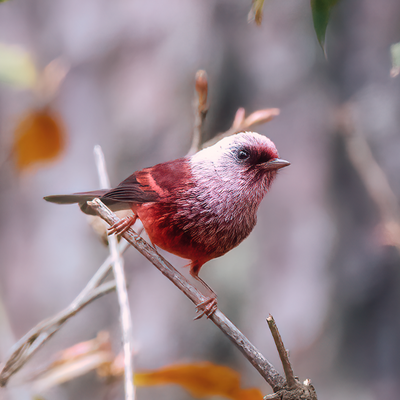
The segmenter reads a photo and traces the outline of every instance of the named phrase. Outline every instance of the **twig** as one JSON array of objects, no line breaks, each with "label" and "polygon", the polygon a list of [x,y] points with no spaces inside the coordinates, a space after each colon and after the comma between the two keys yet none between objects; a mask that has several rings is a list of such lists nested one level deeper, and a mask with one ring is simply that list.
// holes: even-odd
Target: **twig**
[{"label": "twig", "polygon": [[[270,385],[275,392],[281,389],[286,385],[285,380],[275,369],[250,342],[233,324],[218,308],[210,317],[214,324],[220,328],[239,349]],[[132,229],[129,229],[121,235],[151,262],[169,279],[196,305],[201,303],[207,298],[188,282],[186,278],[158,253]],[[102,218],[111,225],[119,221],[116,215],[109,210],[99,199],[95,199],[88,203],[96,212]]]},{"label": "twig", "polygon": [[[123,258],[119,254],[117,247],[117,240],[116,236],[110,236],[108,240],[109,244],[110,253],[113,259],[113,270],[116,283],[117,293],[120,310],[121,325],[124,357],[124,378],[125,400],[135,400],[135,390],[133,380],[133,359],[132,355],[133,345],[133,339],[132,322],[126,283]],[[105,162],[104,155],[99,144],[94,149],[96,163],[100,180],[101,189],[109,189],[110,185]]]},{"label": "twig", "polygon": [[[11,349],[11,354],[5,362],[2,370],[0,374],[0,386],[5,386],[11,376],[19,370],[40,347],[53,335],[57,332],[66,321],[91,302],[101,296],[115,289],[115,282],[113,281],[101,284],[104,279],[110,270],[113,257],[109,256],[103,263],[95,274],[81,292],[68,307],[50,318],[43,320],[22,337]],[[128,243],[124,241],[119,245],[119,253],[123,253],[128,247]]]},{"label": "twig", "polygon": [[294,389],[297,385],[294,375],[293,370],[290,363],[287,350],[286,350],[279,332],[275,322],[272,315],[268,315],[267,322],[270,329],[275,342],[284,370],[288,389],[290,390]]},{"label": "twig", "polygon": [[203,125],[208,109],[207,99],[208,93],[208,81],[206,72],[204,70],[200,70],[196,72],[195,82],[195,86],[196,92],[194,102],[195,114],[193,131],[192,138],[192,143],[189,151],[186,156],[191,156],[200,150],[201,148],[203,132]]}]

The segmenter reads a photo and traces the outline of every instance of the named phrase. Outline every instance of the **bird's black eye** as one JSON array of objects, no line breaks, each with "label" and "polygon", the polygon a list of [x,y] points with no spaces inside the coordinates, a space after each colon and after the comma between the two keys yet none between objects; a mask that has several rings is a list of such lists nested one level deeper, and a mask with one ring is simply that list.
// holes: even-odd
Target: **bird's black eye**
[{"label": "bird's black eye", "polygon": [[245,160],[249,158],[250,156],[250,154],[248,150],[244,149],[240,149],[238,152],[237,156],[239,160]]}]

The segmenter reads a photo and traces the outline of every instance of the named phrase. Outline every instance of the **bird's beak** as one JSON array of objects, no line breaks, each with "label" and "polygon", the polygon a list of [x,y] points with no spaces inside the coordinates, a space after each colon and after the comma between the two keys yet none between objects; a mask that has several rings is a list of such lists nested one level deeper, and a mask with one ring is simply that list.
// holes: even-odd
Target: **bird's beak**
[{"label": "bird's beak", "polygon": [[267,170],[277,170],[290,165],[290,162],[287,161],[282,159],[276,158],[275,158],[263,164],[264,169]]}]

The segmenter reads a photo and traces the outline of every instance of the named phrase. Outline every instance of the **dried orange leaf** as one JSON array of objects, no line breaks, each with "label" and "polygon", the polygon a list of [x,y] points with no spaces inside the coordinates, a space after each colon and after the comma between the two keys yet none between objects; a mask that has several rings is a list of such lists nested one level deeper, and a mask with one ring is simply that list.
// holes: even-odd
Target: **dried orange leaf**
[{"label": "dried orange leaf", "polygon": [[54,160],[61,154],[65,146],[66,136],[63,124],[61,117],[49,108],[40,110],[36,110],[29,113],[20,121],[16,128],[15,132],[14,153],[18,169],[23,170],[29,167],[33,164],[42,162],[46,162]]},{"label": "dried orange leaf", "polygon": [[213,364],[206,362],[194,364],[183,364],[166,367],[154,371],[138,373],[135,374],[135,384],[138,386],[150,386],[166,384],[177,384],[189,391],[192,396],[196,398],[200,398],[212,396],[220,396],[234,400],[262,400],[263,398],[260,390],[255,388],[247,389],[240,388],[240,374],[228,367]]},{"label": "dried orange leaf", "polygon": [[200,110],[203,110],[207,108],[208,85],[208,80],[206,72],[203,70],[198,70],[196,74],[195,81],[195,88],[198,95],[199,107]]}]

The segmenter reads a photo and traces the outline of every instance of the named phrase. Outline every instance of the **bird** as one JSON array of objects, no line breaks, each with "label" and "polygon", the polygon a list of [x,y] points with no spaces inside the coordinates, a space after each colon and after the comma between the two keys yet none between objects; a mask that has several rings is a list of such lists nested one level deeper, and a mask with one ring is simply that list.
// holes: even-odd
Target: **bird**
[{"label": "bird", "polygon": [[240,244],[250,233],[256,224],[259,205],[276,177],[278,170],[289,165],[288,161],[280,159],[275,144],[268,138],[255,132],[244,131],[224,138],[213,145],[203,149],[193,155],[158,164],[135,172],[113,189],[84,192],[67,195],[55,195],[43,197],[50,202],[60,204],[78,203],[83,212],[90,215],[97,215],[87,202],[97,197],[113,211],[129,209],[134,213],[121,220],[109,228],[109,234],[122,234],[139,219],[153,245],[190,261],[189,268],[190,275],[206,287],[212,293],[195,309],[201,312],[199,317],[205,314],[210,317],[217,308],[216,294],[199,276],[199,271],[206,262],[223,255]]}]

